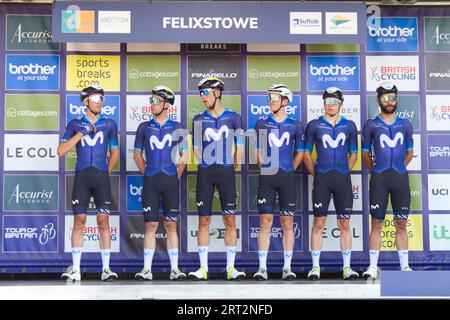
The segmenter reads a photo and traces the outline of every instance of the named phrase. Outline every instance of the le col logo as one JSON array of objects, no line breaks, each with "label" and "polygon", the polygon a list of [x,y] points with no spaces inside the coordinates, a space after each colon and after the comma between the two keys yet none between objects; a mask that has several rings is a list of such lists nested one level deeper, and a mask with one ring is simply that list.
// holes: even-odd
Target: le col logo
[{"label": "le col logo", "polygon": [[43,147],[39,148],[33,147],[25,148],[21,147],[18,147],[14,148],[7,148],[6,151],[6,157],[9,158],[56,158],[55,150],[51,148],[47,148]]}]

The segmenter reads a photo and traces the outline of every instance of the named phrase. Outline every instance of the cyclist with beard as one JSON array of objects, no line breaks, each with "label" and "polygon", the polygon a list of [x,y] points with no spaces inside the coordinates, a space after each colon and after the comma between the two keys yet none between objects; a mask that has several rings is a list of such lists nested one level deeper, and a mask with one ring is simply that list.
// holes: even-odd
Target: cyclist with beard
[{"label": "cyclist with beard", "polygon": [[378,102],[381,112],[373,119],[367,120],[362,131],[362,159],[371,173],[369,192],[370,212],[372,217],[371,230],[369,239],[370,265],[363,275],[364,279],[376,279],[379,253],[381,245],[381,234],[389,196],[391,197],[396,235],[395,243],[397,248],[402,271],[412,271],[408,263],[408,245],[407,222],[409,214],[411,198],[408,175],[406,167],[413,158],[413,140],[412,136],[413,130],[410,120],[399,118],[395,113],[398,103],[397,95],[398,91],[396,86],[389,82],[384,82],[376,89]]},{"label": "cyclist with beard", "polygon": [[222,212],[222,219],[226,230],[224,239],[227,252],[227,280],[239,280],[245,277],[245,273],[237,270],[234,266],[236,253],[237,233],[235,220],[236,202],[235,170],[243,153],[243,129],[241,116],[237,113],[226,108],[222,103],[222,94],[224,90],[224,84],[219,78],[211,77],[202,80],[198,83],[198,87],[202,101],[207,108],[204,112],[194,117],[192,123],[194,155],[199,161],[196,191],[196,200],[199,216],[198,239],[198,249],[200,261],[200,267],[197,271],[188,273],[191,280],[207,280],[208,264],[208,250],[210,238],[210,229],[212,209],[212,202],[216,185],[219,193]]}]

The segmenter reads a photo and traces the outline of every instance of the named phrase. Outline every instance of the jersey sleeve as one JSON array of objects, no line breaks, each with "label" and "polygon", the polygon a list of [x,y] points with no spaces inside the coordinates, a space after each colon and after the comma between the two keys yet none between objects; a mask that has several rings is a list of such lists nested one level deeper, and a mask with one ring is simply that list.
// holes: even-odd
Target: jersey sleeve
[{"label": "jersey sleeve", "polygon": [[76,126],[76,119],[74,119],[70,121],[66,128],[66,131],[61,140],[62,141],[67,141],[71,138],[77,133]]},{"label": "jersey sleeve", "polygon": [[140,124],[136,132],[135,138],[134,149],[142,152],[144,151],[145,125],[146,127],[145,122]]},{"label": "jersey sleeve", "polygon": [[358,152],[357,133],[357,129],[355,123],[352,121],[350,121],[349,140],[349,153],[356,153]]},{"label": "jersey sleeve", "polygon": [[362,152],[367,152],[367,153],[371,152],[373,140],[372,134],[373,136],[373,126],[372,121],[374,120],[368,120],[364,125],[361,137],[362,141]]},{"label": "jersey sleeve", "polygon": [[412,150],[413,150],[414,143],[413,140],[413,128],[411,123],[409,120],[405,120],[406,124],[406,128],[405,132],[406,138],[405,136],[406,146],[406,151],[408,152]]},{"label": "jersey sleeve", "polygon": [[237,113],[235,113],[233,119],[234,137],[235,141],[234,141],[237,146],[242,146],[244,142],[244,132],[243,127],[242,120],[241,116]]},{"label": "jersey sleeve", "polygon": [[296,121],[295,126],[294,138],[295,140],[295,151],[301,152],[305,151],[305,136],[303,126],[300,121]]},{"label": "jersey sleeve", "polygon": [[109,137],[109,147],[110,149],[114,149],[118,148],[118,133],[117,126],[114,120],[111,120],[110,124]]},{"label": "jersey sleeve", "polygon": [[316,130],[315,120],[313,120],[309,122],[306,127],[305,134],[304,151],[312,153],[310,152],[312,152],[315,140]]}]

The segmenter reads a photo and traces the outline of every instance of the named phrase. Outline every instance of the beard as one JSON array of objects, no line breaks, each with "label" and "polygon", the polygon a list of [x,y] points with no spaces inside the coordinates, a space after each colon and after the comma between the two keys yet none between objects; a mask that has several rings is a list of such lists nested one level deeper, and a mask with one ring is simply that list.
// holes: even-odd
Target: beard
[{"label": "beard", "polygon": [[384,106],[380,104],[380,108],[383,113],[390,114],[394,114],[397,108],[397,104],[393,105],[392,110],[388,109],[390,107],[388,106]]}]

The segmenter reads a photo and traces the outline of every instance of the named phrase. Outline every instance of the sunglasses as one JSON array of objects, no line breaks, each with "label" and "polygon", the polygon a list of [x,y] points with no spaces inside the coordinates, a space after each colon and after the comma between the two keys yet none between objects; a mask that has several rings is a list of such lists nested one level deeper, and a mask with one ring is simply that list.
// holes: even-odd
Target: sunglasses
[{"label": "sunglasses", "polygon": [[336,98],[326,98],[325,100],[325,104],[330,105],[339,105],[341,102],[342,101]]},{"label": "sunglasses", "polygon": [[99,103],[104,101],[104,96],[98,95],[97,96],[93,96],[88,98],[87,100],[89,100],[94,103]]},{"label": "sunglasses", "polygon": [[391,102],[395,102],[397,101],[397,97],[394,93],[394,95],[389,95],[385,94],[387,95],[382,95],[379,99],[381,103],[387,104],[389,101]]},{"label": "sunglasses", "polygon": [[209,89],[206,89],[200,90],[200,96],[206,96],[210,94],[212,91],[213,93],[213,89],[207,88]]},{"label": "sunglasses", "polygon": [[275,102],[281,100],[282,97],[280,95],[274,94],[268,94],[267,96],[267,100],[270,102]]},{"label": "sunglasses", "polygon": [[151,96],[149,100],[150,100],[150,104],[152,105],[156,105],[161,103],[162,101],[163,103],[163,100],[159,98]]}]

